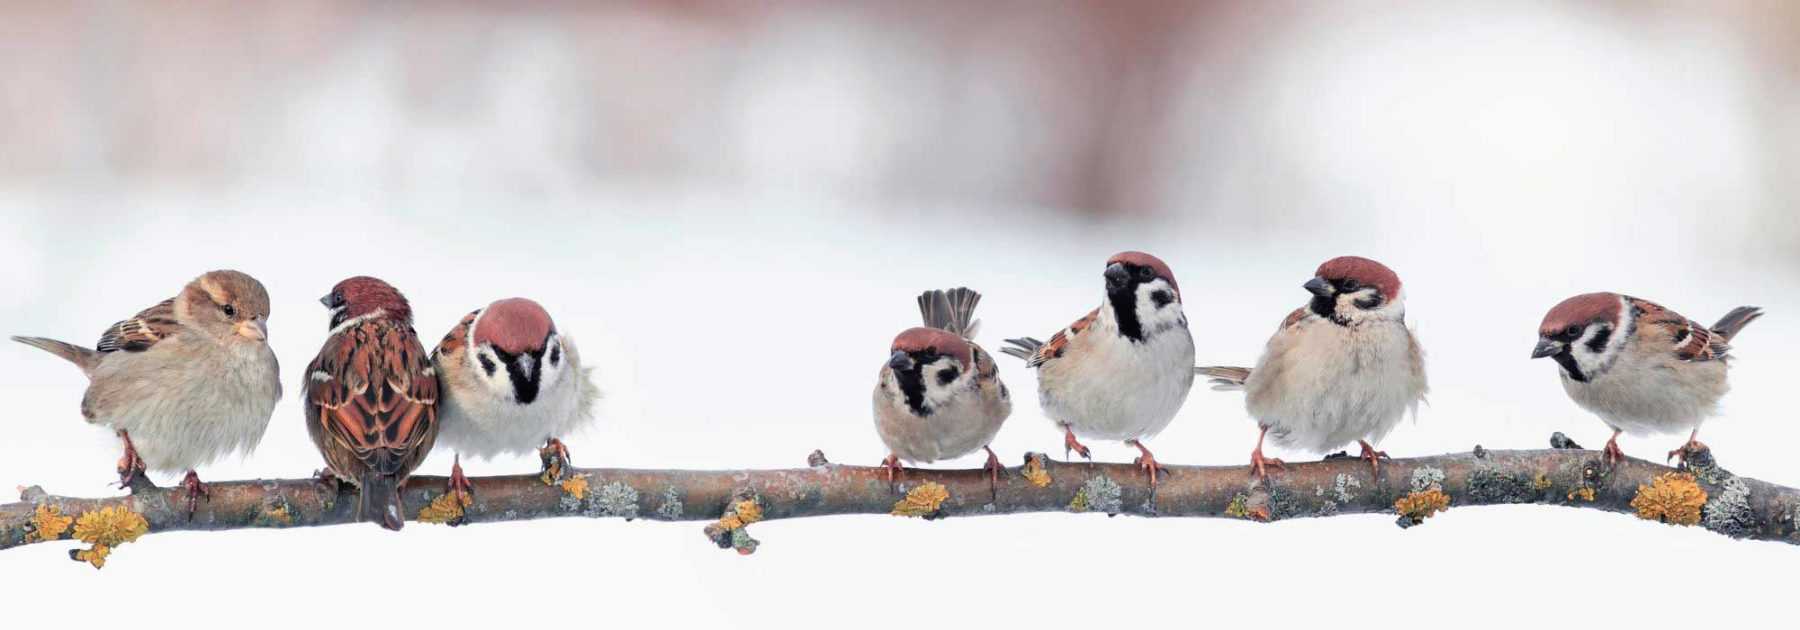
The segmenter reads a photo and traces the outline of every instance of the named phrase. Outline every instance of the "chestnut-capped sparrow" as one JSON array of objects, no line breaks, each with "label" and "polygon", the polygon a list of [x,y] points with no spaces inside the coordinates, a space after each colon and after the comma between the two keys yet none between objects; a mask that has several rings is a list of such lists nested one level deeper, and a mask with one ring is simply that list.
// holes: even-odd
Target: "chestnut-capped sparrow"
[{"label": "chestnut-capped sparrow", "polygon": [[894,338],[872,395],[876,431],[891,453],[883,462],[891,483],[902,461],[927,463],[966,455],[978,449],[986,450],[991,485],[996,485],[1003,467],[989,446],[1011,411],[1011,398],[990,355],[971,339],[980,326],[973,313],[982,295],[966,288],[931,290],[918,296],[917,301],[925,326],[906,329]]},{"label": "chestnut-capped sparrow", "polygon": [[1184,403],[1194,379],[1193,362],[1195,348],[1182,307],[1179,289],[1170,268],[1160,259],[1142,252],[1123,252],[1108,259],[1104,272],[1105,302],[1044,343],[1032,338],[1010,339],[1002,352],[1025,359],[1038,370],[1040,403],[1047,416],[1064,430],[1065,446],[1088,458],[1089,451],[1076,436],[1124,441],[1142,452],[1137,462],[1156,483],[1160,467],[1141,441],[1163,430]]},{"label": "chestnut-capped sparrow", "polygon": [[124,455],[118,465],[121,487],[148,482],[141,476],[146,467],[161,472],[187,471],[184,479],[190,516],[206,490],[194,469],[229,454],[252,451],[261,439],[281,393],[277,359],[267,343],[268,294],[262,284],[247,274],[229,270],[210,271],[188,283],[179,294],[109,327],[94,350],[46,338],[12,336],[13,340],[45,350],[78,365],[91,381],[80,407],[87,422],[111,426],[124,443]]},{"label": "chestnut-capped sparrow", "polygon": [[377,522],[391,530],[401,530],[406,516],[399,488],[431,450],[439,430],[437,407],[439,384],[435,371],[413,328],[409,303],[394,287],[374,277],[358,276],[341,281],[321,301],[331,312],[329,335],[317,357],[307,367],[304,380],[306,421],[309,434],[324,457],[331,475],[360,489],[357,519]]},{"label": "chestnut-capped sparrow", "polygon": [[1543,319],[1532,359],[1550,357],[1559,365],[1563,389],[1579,406],[1599,416],[1614,432],[1603,450],[1606,461],[1615,462],[1625,458],[1615,441],[1620,432],[1659,434],[1690,430],[1688,441],[1668,454],[1685,458],[1688,447],[1698,447],[1697,432],[1702,421],[1716,413],[1718,402],[1728,389],[1729,340],[1764,313],[1759,307],[1736,307],[1709,328],[1651,302],[1630,296],[1601,292],[1574,296],[1553,307]]},{"label": "chestnut-capped sparrow", "polygon": [[1428,390],[1421,347],[1406,324],[1402,284],[1396,273],[1377,261],[1347,255],[1324,262],[1303,286],[1313,296],[1308,305],[1291,312],[1268,342],[1255,368],[1227,367],[1198,367],[1194,370],[1211,378],[1217,389],[1244,389],[1248,412],[1260,425],[1259,439],[1251,457],[1252,475],[1266,476],[1268,466],[1282,467],[1281,461],[1261,455],[1265,435],[1281,446],[1327,453],[1356,442],[1376,473],[1379,459],[1387,455],[1372,446],[1390,432],[1407,412],[1416,413]]},{"label": "chestnut-capped sparrow", "polygon": [[600,394],[590,379],[591,368],[583,368],[573,338],[559,333],[547,310],[527,298],[502,299],[470,313],[448,332],[431,355],[440,381],[440,444],[456,449],[458,455],[450,481],[452,491],[467,492],[471,487],[460,466],[460,453],[486,458],[505,453],[518,454],[537,448],[544,465],[545,480],[551,483],[560,482],[569,464],[567,449],[558,438],[593,421],[593,407]]}]

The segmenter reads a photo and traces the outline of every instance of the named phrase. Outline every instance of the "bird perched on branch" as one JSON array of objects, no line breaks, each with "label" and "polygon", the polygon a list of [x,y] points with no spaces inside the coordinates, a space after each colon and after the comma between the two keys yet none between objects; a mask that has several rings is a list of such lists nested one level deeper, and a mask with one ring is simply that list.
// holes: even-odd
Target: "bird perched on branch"
[{"label": "bird perched on branch", "polygon": [[900,460],[927,463],[966,455],[980,449],[988,451],[986,465],[993,485],[1004,468],[989,446],[1011,411],[1010,396],[991,357],[972,339],[980,326],[973,313],[982,295],[964,287],[946,291],[931,290],[916,299],[925,325],[904,330],[892,340],[889,359],[882,368],[872,397],[876,430],[891,453],[884,461],[890,483],[901,467]]},{"label": "bird perched on branch", "polygon": [[1552,308],[1543,319],[1532,358],[1552,358],[1559,366],[1563,389],[1579,406],[1599,416],[1614,432],[1604,448],[1606,461],[1615,462],[1625,458],[1615,441],[1620,432],[1661,434],[1690,429],[1688,441],[1667,455],[1684,459],[1689,448],[1698,447],[1697,430],[1703,421],[1716,413],[1718,402],[1728,390],[1729,340],[1764,313],[1759,307],[1744,306],[1733,309],[1708,328],[1648,300],[1603,291],[1571,297]]},{"label": "bird perched on branch", "polygon": [[1406,324],[1402,283],[1391,269],[1374,260],[1346,255],[1326,261],[1303,286],[1312,296],[1308,304],[1289,314],[1268,342],[1255,368],[1229,367],[1196,367],[1196,372],[1209,377],[1217,389],[1246,391],[1246,408],[1261,430],[1251,457],[1252,474],[1266,477],[1268,467],[1282,468],[1282,461],[1262,456],[1263,439],[1270,436],[1277,445],[1327,453],[1356,442],[1375,472],[1379,472],[1379,459],[1388,456],[1374,447],[1409,411],[1415,413],[1428,390],[1421,347]]},{"label": "bird perched on branch", "polygon": [[460,453],[486,458],[505,453],[525,453],[537,448],[544,465],[545,480],[559,483],[570,465],[567,449],[559,439],[593,420],[593,407],[600,394],[589,378],[592,369],[583,367],[573,338],[560,334],[546,309],[527,298],[502,299],[466,315],[443,339],[431,355],[440,380],[440,443],[455,449],[459,459],[453,466],[450,482],[452,492],[468,492],[471,487],[460,466]]},{"label": "bird perched on branch", "polygon": [[1161,468],[1142,441],[1164,430],[1184,403],[1193,382],[1194,345],[1182,307],[1180,291],[1168,265],[1151,254],[1132,251],[1111,256],[1103,272],[1105,293],[1103,304],[1052,337],[1047,343],[1033,338],[1009,339],[1001,352],[1021,358],[1038,370],[1040,403],[1046,414],[1064,430],[1065,449],[1089,458],[1089,449],[1078,441],[1078,437],[1119,440],[1140,450],[1137,462],[1155,484]]},{"label": "bird perched on branch", "polygon": [[281,395],[277,360],[267,343],[268,295],[262,284],[247,274],[229,270],[210,271],[189,282],[178,295],[110,326],[93,349],[39,337],[11,337],[16,341],[42,349],[78,365],[91,381],[82,401],[82,414],[89,422],[113,428],[124,444],[124,454],[117,466],[121,487],[147,482],[142,476],[146,468],[162,472],[184,471],[189,515],[207,492],[194,469],[230,454],[255,450]]},{"label": "bird perched on branch", "polygon": [[439,384],[435,371],[413,328],[410,306],[400,292],[382,280],[359,275],[342,281],[320,300],[331,312],[330,333],[318,355],[306,369],[304,381],[306,419],[309,435],[324,457],[331,475],[360,489],[357,519],[376,522],[393,531],[403,527],[405,511],[400,494],[401,485],[430,452],[439,431],[437,408]]}]

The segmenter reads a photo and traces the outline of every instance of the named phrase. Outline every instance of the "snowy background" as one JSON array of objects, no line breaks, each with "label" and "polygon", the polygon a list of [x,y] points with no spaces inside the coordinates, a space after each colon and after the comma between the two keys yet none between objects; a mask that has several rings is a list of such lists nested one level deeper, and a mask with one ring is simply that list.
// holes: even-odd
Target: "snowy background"
[{"label": "snowy background", "polygon": [[[1486,448],[1542,448],[1553,430],[1598,447],[1607,429],[1563,397],[1551,363],[1526,360],[1544,310],[1578,291],[1628,291],[1707,322],[1740,303],[1771,312],[1740,337],[1726,411],[1700,435],[1735,473],[1799,485],[1791,389],[1800,361],[1800,182],[1800,9],[1780,3],[1482,3],[1157,5],[696,3],[618,7],[285,3],[279,7],[25,2],[0,5],[0,288],[0,331],[91,343],[106,326],[168,296],[202,270],[229,266],[256,275],[274,294],[271,336],[289,390],[255,456],[201,470],[206,479],[301,476],[322,465],[304,433],[297,383],[327,329],[316,298],[349,274],[381,275],[412,298],[421,337],[434,341],[466,311],[502,296],[534,296],[578,339],[606,392],[600,425],[568,441],[578,465],[678,468],[795,467],[816,447],[838,462],[875,464],[884,454],[869,419],[868,395],[892,334],[916,322],[913,294],[963,284],[985,292],[983,344],[1018,335],[1047,336],[1100,302],[1102,260],[1122,248],[1157,252],[1180,277],[1203,363],[1251,363],[1320,260],[1351,252],[1384,260],[1407,281],[1409,314],[1428,352],[1431,405],[1381,445],[1397,457]],[[594,622],[891,627],[951,624],[1438,622],[1479,625],[1576,618],[1667,624],[1759,619],[1757,607],[1785,600],[1799,550],[1584,510],[1517,506],[1455,509],[1404,533],[1385,515],[1251,523],[1048,514],[928,522],[844,516],[755,525],[764,548],[748,559],[711,546],[697,524],[568,520],[385,532],[373,526],[155,535],[120,549],[101,573],[66,560],[67,543],[0,551],[0,577],[14,616],[73,612],[95,623],[308,625],[323,617],[393,623],[512,623],[540,614]],[[0,394],[10,405],[0,446],[0,487],[37,484],[58,495],[105,496],[118,446],[108,433],[80,422],[81,374],[45,353],[10,343],[0,348]],[[1151,448],[1168,463],[1241,464],[1256,439],[1239,395],[1200,389]],[[1024,394],[993,447],[1011,464],[1026,450],[1059,453],[1060,436]],[[1622,438],[1627,453],[1654,457],[1680,438]],[[471,475],[534,470],[521,458],[468,464]],[[1036,389],[1023,365],[1003,358],[1001,375],[1021,394]],[[1732,590],[1694,590],[1693,576],[1734,575]],[[784,357],[760,349],[780,335],[808,350]],[[1129,448],[1097,442],[1097,459],[1128,462]],[[439,452],[421,470],[442,475],[450,456]]]}]

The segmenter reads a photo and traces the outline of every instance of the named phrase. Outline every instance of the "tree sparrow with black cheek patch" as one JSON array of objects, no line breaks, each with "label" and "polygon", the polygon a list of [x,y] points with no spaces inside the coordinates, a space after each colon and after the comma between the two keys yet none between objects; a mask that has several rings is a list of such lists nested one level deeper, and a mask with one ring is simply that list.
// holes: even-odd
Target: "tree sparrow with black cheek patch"
[{"label": "tree sparrow with black cheek patch", "polygon": [[1697,430],[1703,421],[1717,412],[1718,402],[1728,390],[1729,340],[1764,313],[1759,307],[1736,307],[1709,328],[1646,300],[1613,293],[1589,293],[1570,298],[1553,307],[1542,321],[1532,359],[1549,357],[1558,364],[1564,391],[1581,407],[1599,416],[1614,432],[1604,448],[1606,461],[1614,463],[1625,458],[1615,441],[1620,432],[1661,434],[1690,430],[1688,441],[1668,454],[1684,458],[1689,448],[1698,447]]},{"label": "tree sparrow with black cheek patch", "polygon": [[308,432],[335,478],[359,488],[358,519],[376,522],[391,530],[401,530],[406,516],[399,489],[433,447],[440,427],[437,416],[439,382],[413,327],[409,303],[394,287],[376,278],[361,276],[344,280],[320,300],[331,312],[330,333],[319,353],[306,370],[304,406]]},{"label": "tree sparrow with black cheek patch", "polygon": [[210,271],[187,284],[178,296],[162,302],[108,328],[94,350],[46,338],[12,337],[15,341],[43,349],[77,365],[91,380],[81,405],[83,416],[91,423],[109,426],[122,438],[125,453],[118,466],[121,486],[147,482],[141,476],[146,467],[159,471],[186,471],[187,508],[192,515],[198,498],[208,494],[194,469],[229,454],[252,451],[260,442],[281,392],[277,360],[267,343],[268,296],[261,282],[239,271]]},{"label": "tree sparrow with black cheek patch", "polygon": [[1137,462],[1156,483],[1160,468],[1142,441],[1164,430],[1185,401],[1193,381],[1194,345],[1182,307],[1180,291],[1170,268],[1160,259],[1142,252],[1123,252],[1108,259],[1105,270],[1105,302],[1044,343],[1032,338],[1010,339],[1002,352],[1021,358],[1038,370],[1040,402],[1045,413],[1064,431],[1065,448],[1088,458],[1089,451],[1076,436],[1122,441],[1141,450]]},{"label": "tree sparrow with black cheek patch", "polygon": [[892,341],[889,359],[880,371],[873,397],[875,427],[890,454],[884,461],[890,483],[901,467],[900,460],[926,463],[963,456],[979,449],[986,450],[990,484],[996,486],[1003,467],[989,446],[1012,409],[1009,392],[999,378],[996,363],[973,339],[980,323],[972,317],[981,295],[965,287],[944,291],[927,291],[917,298],[925,326],[906,329]]},{"label": "tree sparrow with black cheek patch", "polygon": [[1379,472],[1378,459],[1388,456],[1374,447],[1409,412],[1416,413],[1428,390],[1421,347],[1406,324],[1401,280],[1390,268],[1370,259],[1346,256],[1326,261],[1303,287],[1313,295],[1308,304],[1290,313],[1270,339],[1254,370],[1240,367],[1199,367],[1194,370],[1211,378],[1217,389],[1244,389],[1248,412],[1260,425],[1259,439],[1251,457],[1252,474],[1265,478],[1269,465],[1280,469],[1282,461],[1262,456],[1263,437],[1272,437],[1276,445],[1328,453],[1356,441],[1375,472]]},{"label": "tree sparrow with black cheek patch", "polygon": [[431,355],[441,384],[439,443],[454,448],[459,456],[450,480],[452,491],[468,491],[471,487],[460,466],[460,453],[486,458],[505,453],[522,454],[537,448],[544,465],[545,480],[559,483],[570,464],[567,449],[559,438],[591,422],[599,392],[590,379],[591,368],[583,367],[573,339],[560,333],[545,308],[523,297],[500,300],[468,314],[446,335]]}]

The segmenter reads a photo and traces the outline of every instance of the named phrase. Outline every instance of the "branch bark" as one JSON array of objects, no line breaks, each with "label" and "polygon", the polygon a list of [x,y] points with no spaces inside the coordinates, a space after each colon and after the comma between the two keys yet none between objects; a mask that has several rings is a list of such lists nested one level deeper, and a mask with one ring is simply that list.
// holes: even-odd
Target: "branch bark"
[{"label": "branch bark", "polygon": [[[1268,522],[1296,518],[1375,513],[1393,514],[1401,526],[1416,525],[1443,507],[1506,504],[1547,504],[1621,512],[1679,525],[1698,525],[1728,536],[1799,544],[1800,490],[1733,475],[1700,446],[1680,469],[1635,459],[1608,466],[1599,452],[1572,448],[1494,451],[1477,448],[1471,452],[1382,461],[1378,474],[1363,460],[1348,458],[1293,464],[1264,482],[1250,479],[1247,467],[1171,466],[1154,489],[1136,465],[1062,462],[1029,453],[1024,465],[1007,469],[997,486],[990,487],[987,471],[908,469],[890,486],[882,468],[830,464],[817,451],[805,469],[712,471],[573,468],[558,485],[534,475],[474,478],[475,496],[466,503],[446,494],[444,477],[417,476],[403,490],[410,519],[461,524],[562,517],[609,517],[711,522],[705,532],[717,544],[746,554],[757,548],[746,527],[756,521],[847,514],[890,514],[935,518],[1037,512],[1089,512],[1143,516],[1236,518]],[[0,505],[0,549],[70,538],[112,548],[136,536],[105,538],[103,516],[141,515],[146,532],[319,526],[355,522],[355,489],[334,488],[313,479],[216,482],[190,519],[181,488],[138,488],[126,496],[88,499],[53,496],[36,487],[24,489],[21,502]]]}]

